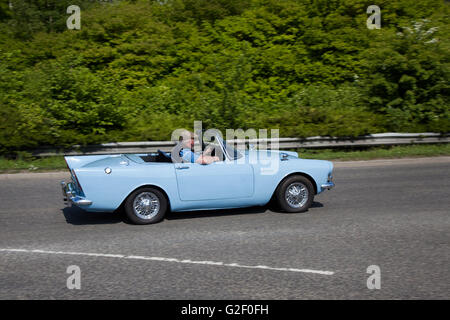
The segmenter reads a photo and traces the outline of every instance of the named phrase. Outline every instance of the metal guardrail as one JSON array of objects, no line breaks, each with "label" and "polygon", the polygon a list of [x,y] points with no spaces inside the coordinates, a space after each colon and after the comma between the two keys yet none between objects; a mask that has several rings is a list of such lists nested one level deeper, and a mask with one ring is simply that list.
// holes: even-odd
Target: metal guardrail
[{"label": "metal guardrail", "polygon": [[[437,133],[381,133],[351,138],[331,137],[325,137],[319,136],[303,138],[278,138],[278,149],[323,148],[350,147],[377,146],[392,145],[423,144],[450,143],[450,135]],[[42,157],[58,155],[83,155],[133,153],[145,153],[154,152],[159,149],[163,151],[170,151],[176,143],[172,141],[149,141],[147,142],[128,142],[106,143],[97,145],[79,146],[77,145],[70,149],[46,148],[37,149],[33,151],[33,155]],[[236,144],[263,144],[265,149],[271,149],[276,146],[275,139],[251,139],[243,140],[237,139],[229,141]]]}]

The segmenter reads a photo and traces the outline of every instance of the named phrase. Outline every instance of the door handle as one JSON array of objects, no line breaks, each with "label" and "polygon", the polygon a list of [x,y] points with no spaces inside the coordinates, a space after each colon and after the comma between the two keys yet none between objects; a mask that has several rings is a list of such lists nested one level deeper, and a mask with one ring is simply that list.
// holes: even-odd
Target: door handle
[{"label": "door handle", "polygon": [[189,169],[189,166],[179,166],[181,167],[176,167],[177,170]]}]

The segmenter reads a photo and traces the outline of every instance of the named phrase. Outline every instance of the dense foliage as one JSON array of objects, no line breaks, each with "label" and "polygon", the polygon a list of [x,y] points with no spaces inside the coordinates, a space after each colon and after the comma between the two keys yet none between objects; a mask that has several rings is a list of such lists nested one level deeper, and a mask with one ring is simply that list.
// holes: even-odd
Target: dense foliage
[{"label": "dense foliage", "polygon": [[[377,4],[381,9],[381,29],[370,30],[366,27],[367,9],[373,0],[150,0],[121,1],[63,0],[0,0],[0,152],[32,148],[42,145],[60,145],[87,144],[111,141],[168,140],[173,129],[181,127],[191,128],[194,120],[203,120],[204,127],[227,128],[279,128],[282,136],[300,136],[323,135],[351,136],[384,131],[448,132],[450,127],[449,88],[449,3],[436,0],[378,0]],[[81,6],[81,30],[66,30],[67,6],[75,4]]]}]

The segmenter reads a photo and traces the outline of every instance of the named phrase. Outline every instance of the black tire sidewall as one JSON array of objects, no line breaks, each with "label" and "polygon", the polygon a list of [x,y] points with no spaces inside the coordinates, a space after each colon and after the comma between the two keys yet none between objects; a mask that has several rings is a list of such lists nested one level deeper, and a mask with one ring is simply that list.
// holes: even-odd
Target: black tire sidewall
[{"label": "black tire sidewall", "polygon": [[[283,181],[282,181],[277,189],[276,194],[277,203],[282,210],[287,212],[294,213],[303,212],[307,211],[312,204],[314,199],[314,188],[311,182],[308,178],[299,175],[295,175],[287,178]],[[303,183],[306,187],[308,191],[308,199],[306,203],[302,207],[298,208],[294,208],[289,205],[285,199],[285,193],[288,186],[295,182],[299,182]]]},{"label": "black tire sidewall", "polygon": [[[168,202],[165,196],[162,192],[155,188],[145,187],[146,188],[141,188],[137,190],[130,194],[125,203],[125,213],[128,219],[134,224],[144,225],[145,224],[150,224],[158,222],[162,220],[167,210]],[[160,203],[160,208],[158,213],[153,218],[149,219],[143,219],[135,215],[133,205],[134,200],[139,194],[145,192],[151,192],[157,196]]]}]

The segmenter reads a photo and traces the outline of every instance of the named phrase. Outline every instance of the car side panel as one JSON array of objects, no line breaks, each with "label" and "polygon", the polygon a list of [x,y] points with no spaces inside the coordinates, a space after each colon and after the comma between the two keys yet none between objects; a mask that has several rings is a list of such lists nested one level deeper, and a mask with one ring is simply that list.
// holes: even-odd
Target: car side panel
[{"label": "car side panel", "polygon": [[175,164],[177,183],[181,201],[195,201],[244,198],[249,198],[253,196],[254,190],[254,180],[253,167],[249,164],[226,164],[222,162],[218,162],[207,165],[203,165],[196,163],[187,163]]},{"label": "car side panel", "polygon": [[178,197],[174,167],[172,163],[155,163],[137,164],[131,162],[127,166],[111,166],[112,173],[106,174],[103,168],[80,168],[76,170],[77,176],[86,197],[94,203],[88,207],[82,208],[88,211],[113,211],[117,209],[130,193],[140,187],[148,185],[153,185],[163,189],[172,204]]}]

